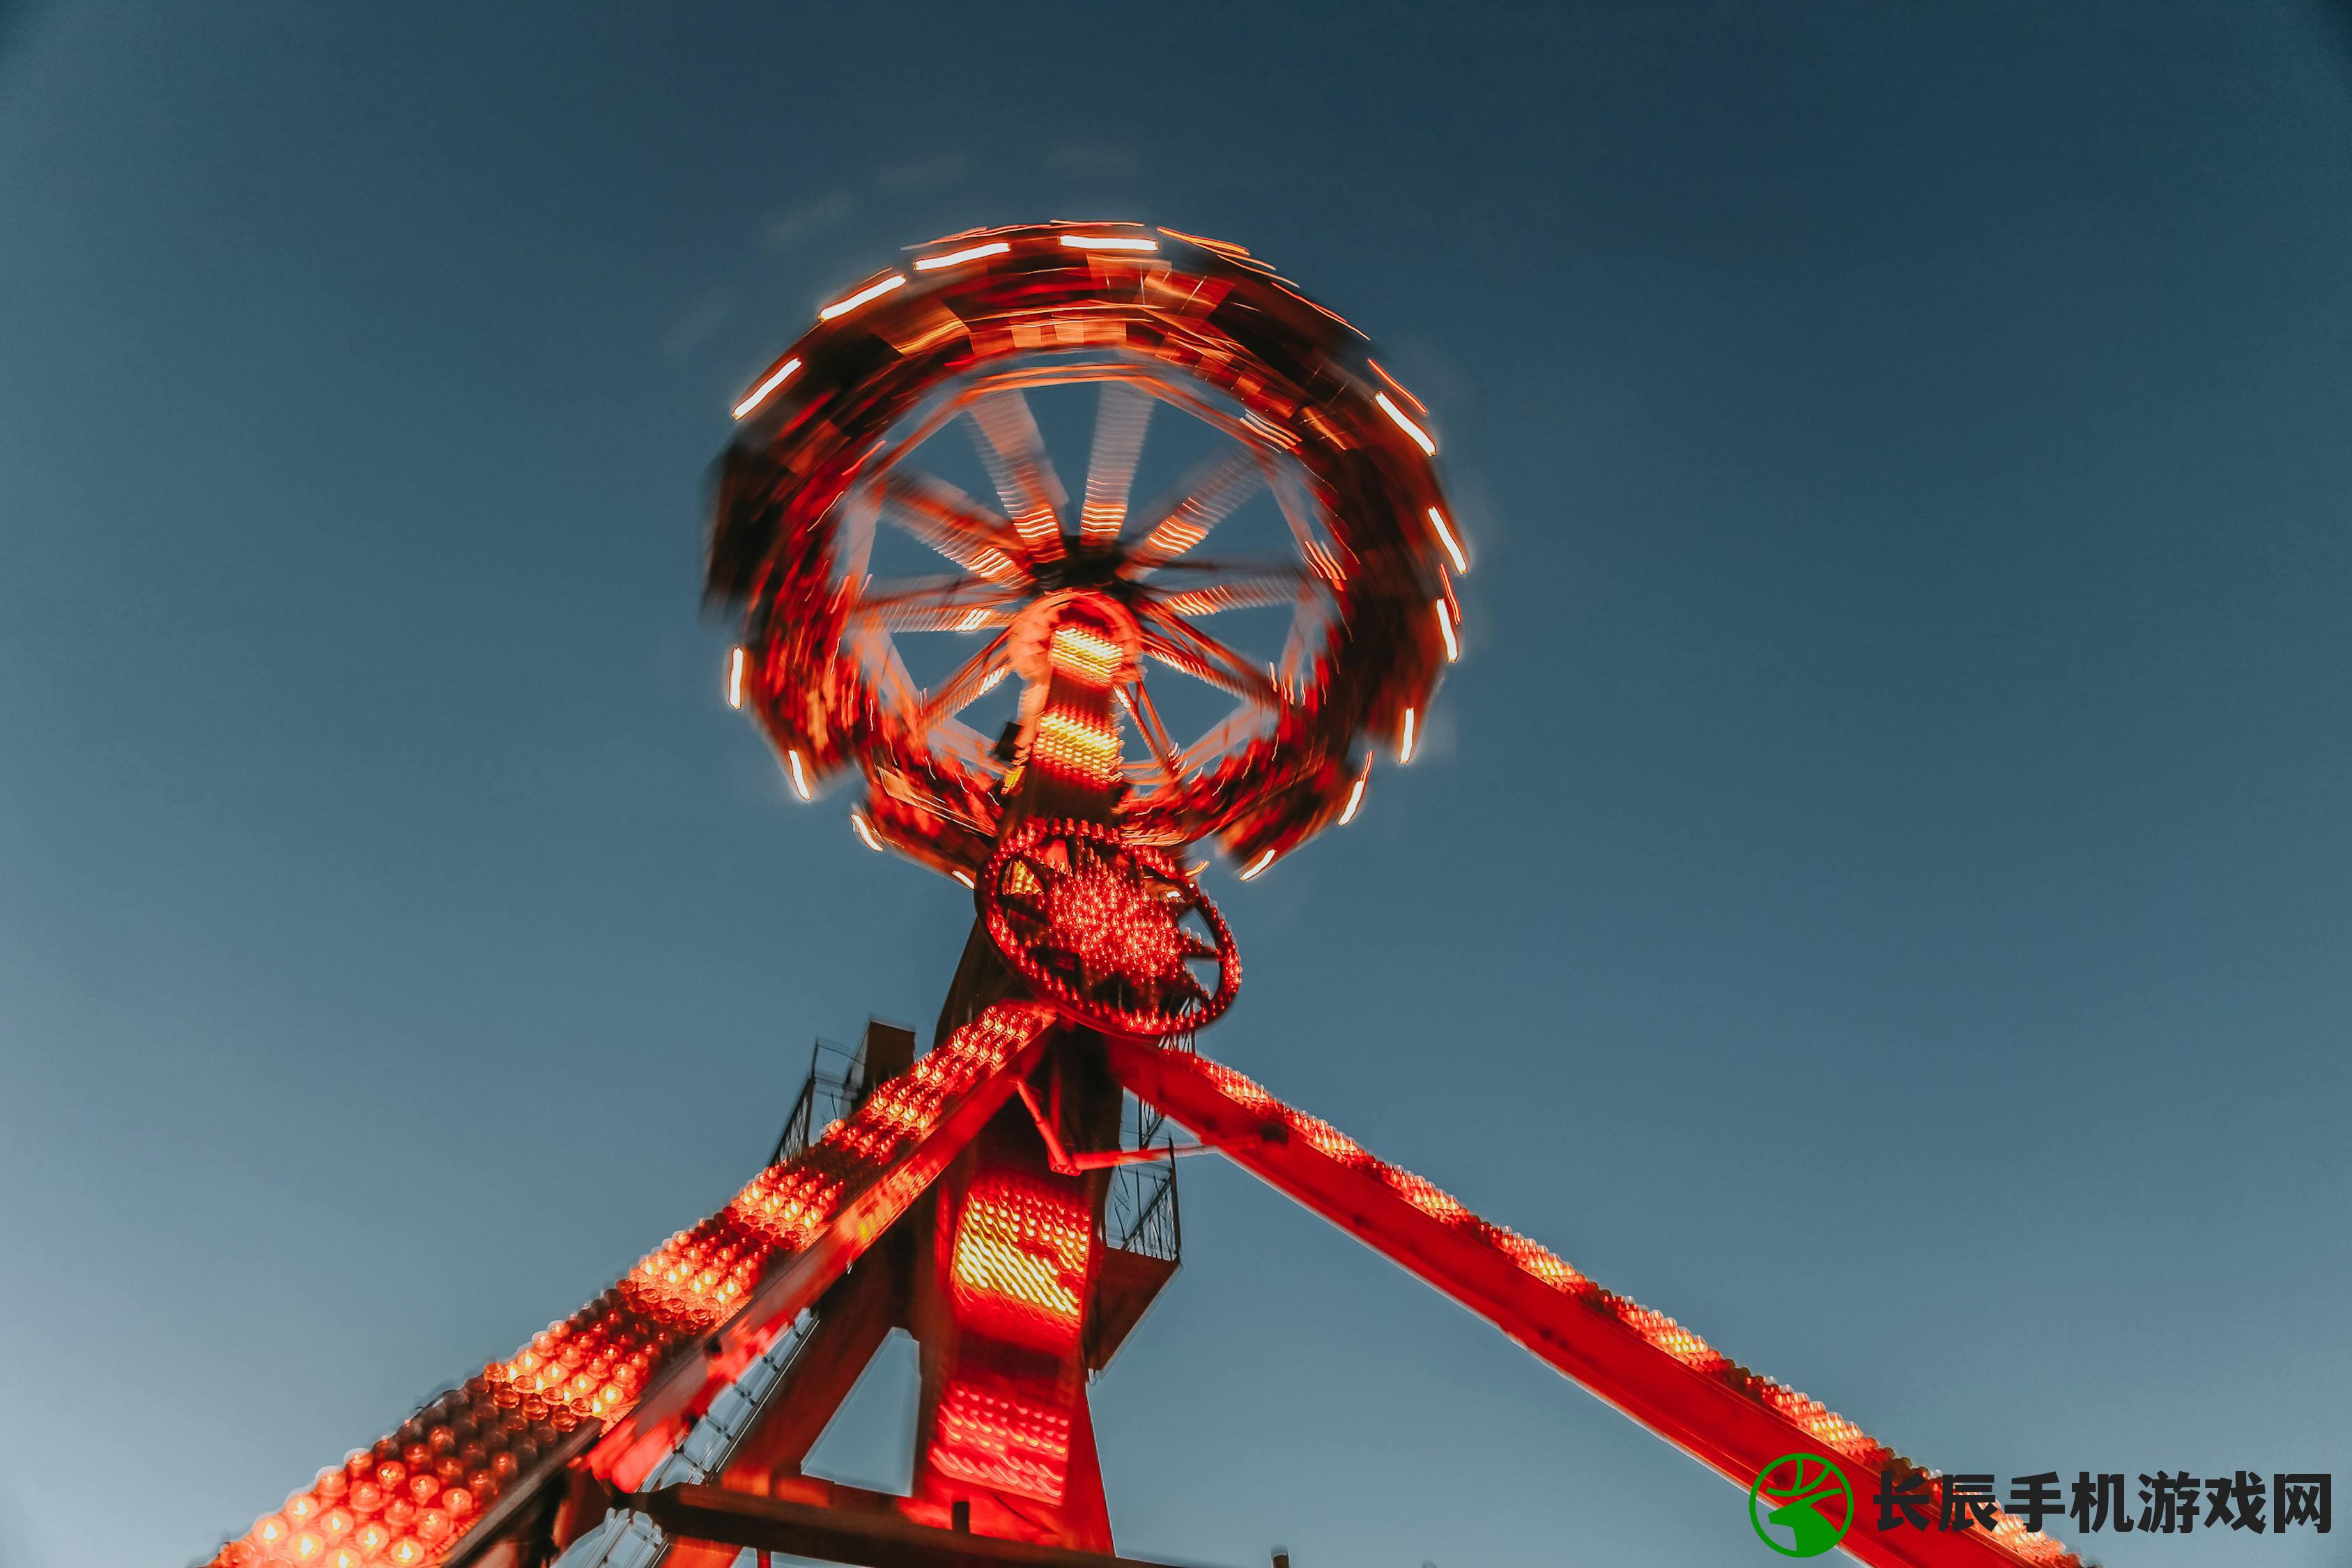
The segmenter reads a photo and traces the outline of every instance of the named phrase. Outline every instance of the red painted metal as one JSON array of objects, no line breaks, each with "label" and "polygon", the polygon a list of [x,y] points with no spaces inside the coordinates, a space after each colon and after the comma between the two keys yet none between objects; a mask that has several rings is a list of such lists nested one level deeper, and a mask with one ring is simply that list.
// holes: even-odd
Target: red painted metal
[{"label": "red painted metal", "polygon": [[[721,1391],[896,1220],[1004,1104],[1022,1076],[1034,1066],[1055,1016],[1035,1005],[1001,1004],[948,1042],[945,1061],[937,1050],[876,1094],[838,1133],[844,1149],[870,1146],[891,1159],[783,1266],[761,1283],[742,1311],[713,1331],[699,1360],[685,1356],[599,1444],[588,1461],[598,1473],[624,1489],[635,1488]],[[889,1093],[910,1079],[950,1082],[951,1074],[971,1079],[954,1099],[926,1107],[921,1097]],[[809,1153],[829,1147],[832,1133]]]},{"label": "red painted metal", "polygon": [[[991,939],[1039,997],[1087,1026],[1157,1038],[1191,1033],[1213,1022],[1232,1005],[1242,973],[1231,931],[1216,909],[1173,855],[1128,841],[1108,823],[1034,818],[1008,828],[977,879],[976,904]],[[1215,965],[1206,983],[1190,968],[1197,963]],[[1183,927],[1187,915],[1202,921],[1201,933]]]},{"label": "red painted metal", "polygon": [[917,1324],[926,1360],[915,1492],[902,1511],[919,1523],[947,1526],[961,1505],[978,1533],[1093,1552],[1110,1551],[1111,1536],[1087,1405],[1083,1330],[1095,1293],[1097,1178],[1054,1171],[1038,1131],[1025,1115],[1008,1110],[976,1143],[967,1163],[942,1184],[935,1226],[929,1299]]},{"label": "red painted metal", "polygon": [[[1407,763],[1436,680],[1460,650],[1454,574],[1470,563],[1442,507],[1425,410],[1366,354],[1360,337],[1237,247],[1133,226],[1048,225],[964,236],[845,298],[736,407],[741,433],[723,471],[708,587],[750,611],[729,694],[762,721],[800,795],[855,765],[869,786],[854,828],[971,885],[981,916],[930,1053],[892,1079],[700,1226],[671,1237],[600,1298],[295,1494],[215,1556],[214,1568],[444,1568],[545,1561],[614,1490],[632,1492],[804,1310],[824,1301],[819,1324],[772,1392],[799,1403],[728,1436],[718,1489],[670,1489],[646,1506],[689,1539],[673,1568],[726,1561],[729,1543],[819,1550],[875,1568],[958,1563],[1077,1568],[1115,1560],[1086,1387],[1176,1267],[1175,1248],[1106,1254],[1106,1194],[1116,1167],[1185,1151],[1122,1149],[1120,1087],[1489,1321],[1556,1369],[1741,1487],[1794,1453],[1833,1455],[1855,1489],[1846,1550],[1879,1568],[2079,1568],[2064,1545],[1998,1513],[1990,1530],[1880,1531],[1871,1499],[1882,1476],[1921,1476],[1934,1502],[1943,1483],[1806,1396],[1741,1368],[1671,1319],[1630,1301],[1213,1061],[1149,1042],[1210,1023],[1233,1000],[1240,972],[1230,933],[1177,854],[1215,837],[1250,879],[1324,826],[1352,821],[1379,742]],[[923,1350],[915,1496],[896,1500],[800,1477],[798,1461],[891,1326],[908,1327]],[[1183,409],[1241,445],[1129,540],[1126,495],[1152,398]],[[1023,387],[1082,381],[1105,389],[1075,534]],[[1299,559],[1269,566],[1188,557],[1238,501],[1242,479],[1273,488]],[[923,437],[902,422],[971,416],[1003,513],[896,463]],[[1145,656],[1243,700],[1234,718],[1179,752],[1141,679]],[[853,518],[890,515],[962,575],[877,586]],[[1297,611],[1281,659],[1262,667],[1191,625],[1199,616],[1286,602]],[[913,691],[889,635],[1002,629],[935,692]],[[952,716],[1013,672],[1025,683],[1018,717],[992,747]],[[1134,725],[1151,761],[1124,762],[1120,723]],[[870,1272],[829,1291],[896,1225]]]},{"label": "red painted metal", "polygon": [[1673,1321],[1602,1289],[1538,1245],[1480,1219],[1423,1179],[1374,1158],[1327,1124],[1286,1105],[1238,1073],[1200,1056],[1112,1037],[1105,1042],[1112,1071],[1126,1088],[1264,1180],[1487,1321],[1554,1368],[1744,1489],[1773,1460],[1795,1451],[1827,1452],[1840,1461],[1853,1486],[1859,1516],[1842,1544],[1864,1562],[1893,1568],[2072,1568],[2078,1561],[2060,1542],[1999,1514],[1994,1531],[1879,1531],[1869,1500],[1884,1470],[1917,1468],[1814,1401],[1734,1364]]},{"label": "red painted metal", "polygon": [[[1024,615],[1081,578],[1133,608],[1139,641],[1154,664],[1232,692],[1265,720],[1213,745],[1174,746],[1141,679],[1118,688],[1154,756],[1119,810],[1131,839],[1169,847],[1216,840],[1235,860],[1263,868],[1349,812],[1360,797],[1369,739],[1402,750],[1458,647],[1450,575],[1470,564],[1435,471],[1428,416],[1369,361],[1369,341],[1238,246],[1139,226],[1041,224],[947,237],[831,307],[737,403],[737,437],[722,462],[706,587],[712,599],[745,608],[746,639],[730,691],[762,725],[803,798],[855,771],[865,774],[860,829],[871,841],[969,880],[986,859],[1016,788],[1002,758],[950,741],[954,715],[1007,671]],[[1130,408],[1171,407],[1233,443],[1164,514],[1127,513],[1139,426],[1105,421],[1080,508],[1056,504],[1052,470],[1023,398],[1028,387],[1082,383],[1114,389]],[[1304,596],[1329,605],[1277,678],[1195,624],[1225,610],[1287,605]],[[1203,560],[1196,550],[1259,484],[1271,489],[1296,530],[1296,552],[1276,563]],[[971,497],[911,461],[920,436],[962,413],[977,429],[997,505]],[[951,580],[869,580],[854,523],[870,509],[956,567]],[[887,655],[900,632],[999,633],[937,689],[918,692]],[[1066,731],[1092,766],[1118,767],[1117,752]]]},{"label": "red painted metal", "polygon": [[625,1488],[638,1482],[709,1402],[929,1185],[942,1169],[1013,1095],[1014,1082],[1034,1064],[1056,1015],[1037,1004],[1011,1002],[991,1007],[793,1160],[766,1170],[719,1213],[659,1247],[611,1289],[379,1441],[325,1471],[215,1554],[221,1568],[276,1563],[386,1563],[400,1568],[467,1563],[570,1484],[566,1472],[576,1461]]},{"label": "red painted metal", "polygon": [[802,1479],[801,1466],[894,1328],[904,1327],[905,1273],[898,1249],[878,1244],[817,1304],[816,1319],[754,1418],[729,1451],[719,1484],[761,1495],[770,1495]]}]

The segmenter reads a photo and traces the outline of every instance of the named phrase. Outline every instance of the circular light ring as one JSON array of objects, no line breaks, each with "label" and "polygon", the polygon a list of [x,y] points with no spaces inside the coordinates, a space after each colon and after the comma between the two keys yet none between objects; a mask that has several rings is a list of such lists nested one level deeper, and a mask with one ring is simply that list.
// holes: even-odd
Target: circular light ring
[{"label": "circular light ring", "polygon": [[[839,501],[888,450],[893,432],[945,383],[1023,363],[1030,385],[1055,381],[1055,358],[1110,355],[1213,390],[1241,411],[1227,429],[1304,474],[1339,551],[1328,636],[1268,731],[1128,810],[1121,822],[1129,842],[1181,845],[1215,837],[1237,858],[1285,853],[1338,817],[1356,777],[1359,738],[1394,746],[1412,711],[1425,709],[1448,658],[1431,605],[1450,595],[1444,552],[1430,515],[1450,512],[1432,466],[1417,406],[1370,362],[1369,340],[1237,248],[1125,225],[1047,225],[974,232],[917,247],[922,258],[990,247],[989,255],[933,271],[907,268],[905,280],[818,324],[779,361],[799,365],[746,415],[719,472],[707,594],[747,608],[745,698],[776,744],[822,781],[856,765],[869,775],[872,822],[889,846],[945,871],[976,869],[1001,822],[1000,780],[982,761],[938,752],[873,690],[856,650],[843,646],[848,606],[838,575]],[[1155,250],[1088,248],[1062,243],[1066,237],[1150,241]]]},{"label": "circular light ring", "polygon": [[[1157,1040],[1192,1032],[1220,1017],[1236,996],[1242,973],[1234,939],[1221,913],[1173,857],[1156,847],[1126,842],[1116,828],[1101,824],[1065,819],[1032,818],[1006,831],[977,879],[975,900],[993,944],[1040,997],[1076,1023],[1106,1032]],[[1131,868],[1141,870],[1178,894],[1168,907],[1171,926],[1179,932],[1183,913],[1198,912],[1214,939],[1192,956],[1218,965],[1216,987],[1176,1008],[1137,1008],[1083,994],[1066,974],[1041,959],[1039,936],[1065,932],[1044,910],[1023,917],[1007,905],[1004,884],[1017,864],[1034,868],[1056,842],[1065,848],[1092,845],[1100,874],[1116,875]]]}]

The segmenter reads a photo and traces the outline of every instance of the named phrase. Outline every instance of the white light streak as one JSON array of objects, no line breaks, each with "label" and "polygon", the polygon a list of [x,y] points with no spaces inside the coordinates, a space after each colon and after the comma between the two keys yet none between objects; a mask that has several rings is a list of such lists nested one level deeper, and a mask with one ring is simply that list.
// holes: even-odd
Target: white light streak
[{"label": "white light streak", "polygon": [[1405,387],[1376,359],[1368,359],[1367,363],[1390,386],[1413,406],[1416,411],[1425,415],[1427,411],[1426,405]]},{"label": "white light streak", "polygon": [[950,873],[952,879],[968,889],[976,888],[975,880],[971,874],[964,870],[957,869]]},{"label": "white light streak", "polygon": [[959,632],[970,632],[979,628],[986,624],[989,614],[984,610],[976,609],[968,613],[959,623],[955,628]]},{"label": "white light streak", "polygon": [[1245,882],[1254,879],[1267,868],[1275,858],[1276,851],[1269,847],[1249,867],[1239,873],[1239,879]]},{"label": "white light streak", "polygon": [[883,846],[874,834],[863,815],[854,810],[850,814],[850,822],[857,835],[869,849],[878,852],[883,852]]},{"label": "white light streak", "polygon": [[906,284],[908,279],[902,274],[893,274],[888,278],[819,310],[820,321],[832,321],[846,314],[863,305]]},{"label": "white light streak", "polygon": [[979,689],[980,695],[984,695],[994,689],[1010,672],[1011,668],[1009,664],[997,667],[985,677]]},{"label": "white light streak", "polygon": [[1454,629],[1448,606],[1444,598],[1433,601],[1445,647],[1448,663],[1458,661],[1459,654],[1459,645]]},{"label": "white light streak", "polygon": [[732,417],[740,420],[760,406],[772,392],[801,367],[802,361],[796,357],[788,360],[775,369],[761,382],[749,392],[732,409]]},{"label": "white light streak", "polygon": [[940,256],[919,258],[913,264],[916,270],[928,272],[946,268],[987,257],[1009,252],[1009,243],[1000,241],[982,245]]},{"label": "white light streak", "polygon": [[798,797],[804,802],[811,800],[813,795],[805,773],[803,759],[797,750],[788,750],[787,761],[792,782]]},{"label": "white light streak", "polygon": [[1403,413],[1385,392],[1376,392],[1375,400],[1391,419],[1429,457],[1434,457],[1437,450],[1435,443],[1428,434]]},{"label": "white light streak", "polygon": [[1134,237],[1066,235],[1060,237],[1059,243],[1066,247],[1087,250],[1109,250],[1156,253],[1159,246],[1155,240]]},{"label": "white light streak", "polygon": [[1401,765],[1409,763],[1413,754],[1415,744],[1415,710],[1408,707],[1404,715],[1399,759]]},{"label": "white light streak", "polygon": [[1338,820],[1339,826],[1346,826],[1352,822],[1360,808],[1368,784],[1368,772],[1354,782],[1346,805]]},{"label": "white light streak", "polygon": [[1433,506],[1427,510],[1427,514],[1443,545],[1453,561],[1457,574],[1466,576],[1470,569],[1465,552],[1439,510]]},{"label": "white light streak", "polygon": [[731,649],[727,684],[727,700],[730,709],[740,710],[743,699],[743,682],[746,661],[746,650],[740,646]]}]

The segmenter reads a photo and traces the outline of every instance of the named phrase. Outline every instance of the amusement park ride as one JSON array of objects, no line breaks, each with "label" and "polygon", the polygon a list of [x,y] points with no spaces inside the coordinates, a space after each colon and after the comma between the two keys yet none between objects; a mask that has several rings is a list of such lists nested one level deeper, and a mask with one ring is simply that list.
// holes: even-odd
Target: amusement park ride
[{"label": "amusement park ride", "polygon": [[[1813,1400],[1737,1365],[1674,1320],[1624,1299],[1192,1048],[1237,992],[1234,941],[1185,857],[1213,840],[1248,878],[1361,805],[1376,752],[1407,762],[1440,675],[1460,650],[1455,581],[1471,564],[1437,480],[1426,411],[1370,357],[1365,338],[1238,247],[1136,225],[1048,225],[968,233],[935,243],[840,300],[743,395],[719,480],[707,588],[745,617],[728,695],[758,717],[799,795],[862,774],[852,829],[972,889],[978,915],[927,1054],[904,1031],[872,1027],[849,1074],[813,1078],[770,1164],[718,1214],[668,1238],[604,1293],[308,1483],[216,1553],[216,1568],[605,1565],[713,1568],[750,1550],[879,1568],[1115,1568],[1087,1389],[1175,1270],[1174,1157],[1216,1151],[1501,1329],[1530,1352],[1740,1486],[1794,1454],[1833,1457],[1854,1489],[1845,1550],[1874,1565],[2073,1565],[2070,1552],[2006,1514],[1957,1531],[1877,1531],[1866,1502],[1885,1474],[1943,1485]],[[892,1328],[919,1343],[921,1379],[912,1495],[866,1491],[804,1474],[801,1462]],[[1162,405],[1202,426],[1216,449],[1157,508],[1129,502],[1150,415]],[[1083,494],[1062,489],[1026,393],[1084,384],[1098,401]],[[1145,679],[1155,666],[1231,699],[1230,714],[1181,744]],[[1241,502],[1270,494],[1287,543],[1263,557],[1205,547]],[[977,651],[929,688],[917,685],[895,639],[924,631],[979,636]],[[978,500],[922,461],[931,436],[967,425],[995,499]],[[1197,624],[1248,608],[1289,612],[1287,642],[1268,664]],[[923,577],[877,577],[873,552],[886,523],[953,569]],[[1020,681],[1013,718],[992,736],[960,718],[1010,674]]]}]

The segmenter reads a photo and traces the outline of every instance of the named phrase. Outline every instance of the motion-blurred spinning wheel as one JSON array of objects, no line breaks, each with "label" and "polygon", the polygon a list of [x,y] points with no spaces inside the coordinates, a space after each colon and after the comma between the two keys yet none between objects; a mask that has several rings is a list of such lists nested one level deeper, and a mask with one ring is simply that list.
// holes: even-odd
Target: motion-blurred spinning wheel
[{"label": "motion-blurred spinning wheel", "polygon": [[[1004,821],[1008,778],[1034,735],[1035,682],[1023,698],[1016,741],[969,725],[961,716],[1023,664],[1019,641],[1039,605],[1076,595],[1108,602],[1134,628],[1140,657],[1119,680],[1114,721],[1142,742],[1123,770],[1117,821],[1129,843],[1174,847],[1216,837],[1250,875],[1354,807],[1378,741],[1406,756],[1440,672],[1458,648],[1453,574],[1468,565],[1429,464],[1435,449],[1416,404],[1370,360],[1366,340],[1236,247],[1129,226],[1047,226],[975,232],[918,248],[910,263],[847,295],[746,395],[722,474],[709,588],[749,606],[743,689],[803,796],[855,765],[869,783],[860,830],[940,869],[975,878]],[[1129,494],[1158,409],[1208,426],[1217,446],[1159,503],[1136,505]],[[1075,493],[1059,478],[1028,395],[1069,384],[1094,387],[1097,404],[1087,469]],[[1174,734],[1153,691],[1170,672],[1218,692],[1231,707],[1194,734]],[[929,437],[960,423],[972,437],[992,496],[983,500],[936,471]],[[911,676],[900,639],[923,632],[981,637],[952,671],[925,686]],[[1220,549],[1226,519],[1262,492],[1279,512],[1278,549]],[[1280,648],[1246,652],[1221,636],[1214,616],[1269,607],[1289,613]],[[876,576],[875,542],[883,531],[918,541],[945,570]]]}]

